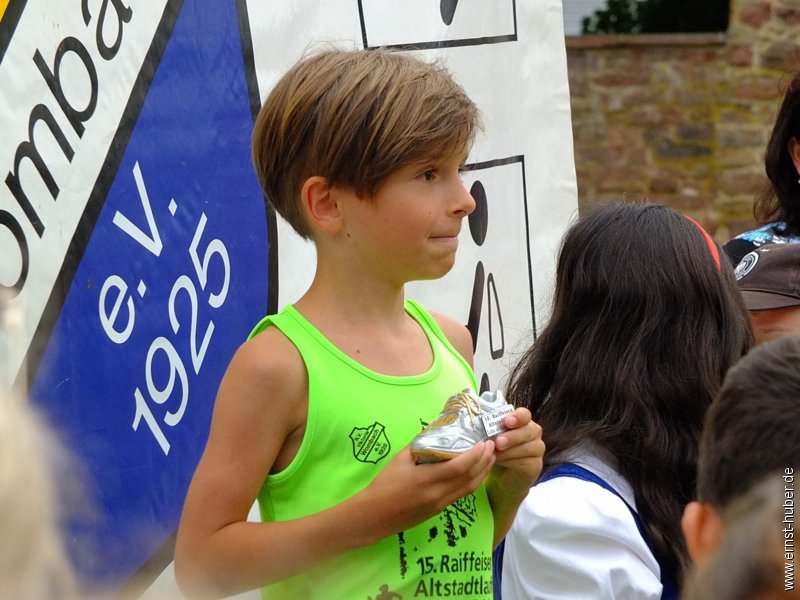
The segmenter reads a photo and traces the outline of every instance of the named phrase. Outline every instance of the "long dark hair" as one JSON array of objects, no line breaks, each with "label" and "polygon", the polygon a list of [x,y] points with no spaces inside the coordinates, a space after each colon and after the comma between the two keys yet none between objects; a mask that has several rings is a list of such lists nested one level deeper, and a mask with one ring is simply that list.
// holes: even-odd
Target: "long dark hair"
[{"label": "long dark hair", "polygon": [[661,565],[678,585],[689,560],[680,527],[683,506],[694,497],[698,443],[705,413],[720,385],[728,368],[750,348],[752,338],[748,317],[728,260],[722,255],[719,269],[699,227],[669,207],[643,203],[619,203],[604,207],[574,224],[565,236],[558,261],[553,311],[547,326],[511,372],[507,394],[516,405],[528,406],[543,429],[547,447],[546,466],[558,463],[560,454],[587,439],[610,452],[617,459],[619,471],[633,487],[638,511]]},{"label": "long dark hair", "polygon": [[765,223],[778,219],[785,222],[790,232],[795,233],[800,232],[800,185],[797,171],[793,163],[788,147],[791,137],[800,138],[800,72],[793,77],[788,86],[772,130],[765,154],[765,168],[770,184],[754,204],[754,216],[758,222]]}]

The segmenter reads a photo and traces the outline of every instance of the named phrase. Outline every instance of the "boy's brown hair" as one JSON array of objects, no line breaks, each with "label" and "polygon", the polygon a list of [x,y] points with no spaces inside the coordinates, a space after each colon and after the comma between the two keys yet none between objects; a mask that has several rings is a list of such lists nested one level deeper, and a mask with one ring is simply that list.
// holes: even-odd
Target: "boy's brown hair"
[{"label": "boy's brown hair", "polygon": [[785,546],[784,531],[786,482],[779,468],[731,502],[722,513],[725,531],[720,545],[707,562],[696,568],[687,581],[681,596],[682,600],[735,600],[744,598],[766,600],[770,598],[796,599],[800,597],[796,590],[792,593],[785,588],[784,553]]},{"label": "boy's brown hair", "polygon": [[727,372],[722,388],[710,407],[706,416],[700,445],[697,476],[697,499],[723,509],[763,478],[789,467],[800,471],[800,437],[797,430],[800,408],[800,336],[787,336],[765,342],[755,347]]},{"label": "boy's brown hair", "polygon": [[311,236],[298,198],[303,185],[310,176],[323,176],[333,185],[351,189],[362,198],[372,196],[385,178],[399,168],[411,163],[467,151],[481,122],[478,109],[442,65],[426,62],[410,55],[383,50],[326,50],[306,57],[292,67],[279,81],[265,101],[255,123],[252,149],[255,168],[267,199],[302,237]]}]

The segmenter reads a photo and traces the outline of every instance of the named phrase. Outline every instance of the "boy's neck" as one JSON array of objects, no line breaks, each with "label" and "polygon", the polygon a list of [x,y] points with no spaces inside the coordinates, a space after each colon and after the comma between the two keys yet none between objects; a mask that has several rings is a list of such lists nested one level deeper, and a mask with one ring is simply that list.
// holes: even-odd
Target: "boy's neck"
[{"label": "boy's neck", "polygon": [[376,270],[374,265],[365,265],[347,253],[349,244],[337,246],[328,239],[317,243],[317,264],[314,278],[308,290],[295,304],[296,308],[307,317],[314,317],[324,321],[336,319],[353,324],[360,323],[380,327],[398,326],[404,319],[405,282],[392,277],[384,270]]},{"label": "boy's neck", "polygon": [[335,287],[324,285],[316,280],[303,297],[294,304],[295,308],[335,346],[355,361],[378,373],[394,376],[417,376],[430,369],[433,359],[430,343],[420,325],[405,312],[403,286],[398,290],[356,282],[349,286]]},{"label": "boy's neck", "polygon": [[297,309],[312,321],[326,322],[335,320],[346,323],[370,324],[370,326],[389,327],[405,320],[404,299],[404,285],[398,288],[377,284],[371,285],[364,281],[353,281],[339,285],[334,285],[317,276],[305,294],[294,304]]}]

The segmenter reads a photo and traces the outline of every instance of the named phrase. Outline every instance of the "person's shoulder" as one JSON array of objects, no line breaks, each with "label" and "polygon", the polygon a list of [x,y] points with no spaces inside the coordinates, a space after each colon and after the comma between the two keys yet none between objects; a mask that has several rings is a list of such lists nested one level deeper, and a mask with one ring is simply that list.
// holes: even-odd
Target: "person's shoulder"
[{"label": "person's shoulder", "polygon": [[764,245],[774,243],[800,243],[800,232],[791,231],[784,221],[776,221],[755,229],[743,232],[726,242],[722,247],[734,267],[749,253]]},{"label": "person's shoulder", "polygon": [[473,355],[473,339],[467,327],[456,319],[448,315],[436,311],[428,310],[431,316],[435,321],[447,339],[462,356],[471,362]]},{"label": "person's shoulder", "polygon": [[532,488],[518,511],[520,523],[531,529],[531,535],[566,535],[567,530],[583,537],[595,535],[625,540],[626,545],[631,543],[638,548],[644,544],[631,511],[622,499],[610,491],[603,488],[595,483],[571,477],[558,477],[536,485]]},{"label": "person's shoulder", "polygon": [[[566,592],[572,597],[636,598],[657,598],[661,596],[660,568],[639,531],[632,514],[623,501],[613,493],[594,483],[570,477],[559,477],[535,485],[521,505],[507,538],[506,554],[510,556],[504,564],[504,591],[506,586],[523,592],[521,596],[549,596],[557,591]],[[540,565],[536,572],[527,571],[526,563]]]},{"label": "person's shoulder", "polygon": [[[255,461],[265,452],[267,457],[259,467],[270,469],[281,445],[273,448],[271,444],[277,440],[282,440],[305,424],[308,387],[306,366],[299,351],[277,327],[270,326],[239,346],[230,362],[219,388],[215,403],[212,431],[215,439],[223,440],[222,446],[229,448],[251,446]],[[272,440],[269,444],[262,443],[267,439]],[[260,444],[260,452],[254,449]]]},{"label": "person's shoulder", "polygon": [[284,386],[293,387],[304,382],[306,373],[304,361],[299,351],[293,343],[275,326],[269,326],[242,344],[237,350],[231,362],[230,369],[235,374],[241,377],[246,377],[260,384],[265,384],[268,389],[273,389],[277,386]]}]

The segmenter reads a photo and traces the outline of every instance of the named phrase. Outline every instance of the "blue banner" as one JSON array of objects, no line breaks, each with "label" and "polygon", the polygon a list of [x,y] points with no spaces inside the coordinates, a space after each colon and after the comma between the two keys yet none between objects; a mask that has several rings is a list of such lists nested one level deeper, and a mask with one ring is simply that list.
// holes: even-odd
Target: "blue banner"
[{"label": "blue banner", "polygon": [[247,68],[235,3],[191,0],[168,5],[121,124],[123,148],[111,148],[118,157],[105,181],[102,172],[93,194],[106,194],[97,215],[87,215],[75,235],[83,251],[65,295],[30,390],[31,398],[63,433],[90,475],[89,499],[96,513],[92,521],[72,524],[71,549],[82,576],[92,585],[107,588],[125,583],[175,531],[188,483],[205,444],[216,389],[230,359],[253,325],[268,310],[268,217],[248,152],[253,123],[251,74]]}]

